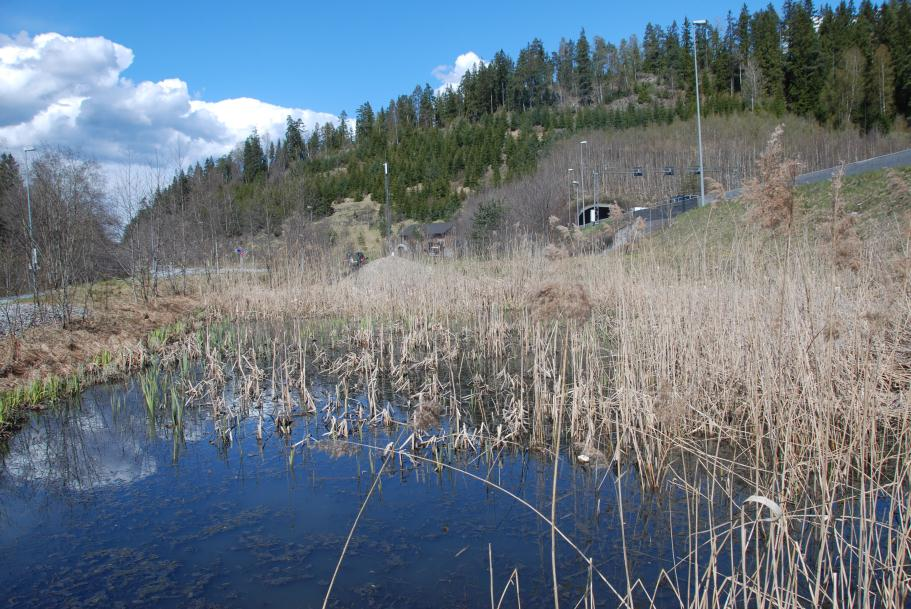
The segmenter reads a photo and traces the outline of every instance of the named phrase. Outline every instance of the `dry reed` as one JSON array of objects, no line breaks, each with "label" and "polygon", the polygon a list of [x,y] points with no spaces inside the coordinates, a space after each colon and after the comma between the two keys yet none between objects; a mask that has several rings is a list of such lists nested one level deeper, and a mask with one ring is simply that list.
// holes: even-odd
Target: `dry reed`
[{"label": "dry reed", "polygon": [[[746,225],[736,226],[730,248],[707,246],[703,239],[682,239],[673,250],[649,240],[641,241],[635,255],[550,256],[544,243],[520,239],[495,258],[432,261],[387,258],[346,277],[287,268],[270,289],[251,278],[230,283],[211,295],[212,305],[252,323],[321,320],[329,324],[327,354],[307,353],[310,363],[339,377],[338,399],[323,412],[330,437],[341,441],[357,424],[389,424],[389,414],[374,396],[366,407],[346,398],[355,389],[371,395],[382,378],[398,393],[419,398],[411,419],[414,432],[399,451],[434,450],[441,437],[422,434],[444,407],[452,424],[445,440],[457,451],[520,445],[546,448],[563,434],[582,456],[634,471],[644,488],[683,488],[692,522],[692,542],[656,585],[674,588],[682,606],[705,607],[822,605],[901,608],[907,600],[911,551],[911,411],[907,402],[911,373],[911,290],[897,288],[876,252],[908,247],[897,234],[883,231],[867,242],[855,240],[836,187],[833,193],[833,228],[821,243],[811,231],[790,231],[786,250]],[[761,212],[764,227],[794,227],[793,193],[773,137],[766,159],[773,186],[761,186],[771,199]],[[765,523],[742,498],[756,495],[782,507],[781,517]],[[850,265],[839,264],[839,256],[817,256],[822,246],[851,238]],[[618,598],[631,604],[633,588],[655,599],[633,572]],[[255,378],[255,359],[236,358],[234,374]],[[682,455],[694,460],[711,484],[698,486],[693,470],[680,467]],[[730,511],[724,520],[699,520],[721,501]],[[297,338],[287,357],[300,360],[307,346]],[[574,319],[567,332],[554,319]]]}]

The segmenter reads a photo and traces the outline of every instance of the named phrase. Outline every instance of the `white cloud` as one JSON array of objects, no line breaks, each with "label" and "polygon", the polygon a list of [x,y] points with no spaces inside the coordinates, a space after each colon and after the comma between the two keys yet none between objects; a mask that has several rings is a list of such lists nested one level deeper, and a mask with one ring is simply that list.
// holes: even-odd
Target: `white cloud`
[{"label": "white cloud", "polygon": [[104,37],[71,37],[53,33],[30,36],[24,33],[14,37],[0,35],[0,146],[17,149],[30,145],[65,145],[81,151],[108,166],[126,163],[152,165],[180,158],[185,165],[207,156],[227,153],[254,128],[273,139],[283,136],[287,115],[301,119],[308,130],[318,123],[337,122],[337,116],[301,108],[283,107],[250,98],[204,101],[191,96],[186,82],[176,78],[136,83],[121,75],[133,62],[133,51]]},{"label": "white cloud", "polygon": [[464,74],[470,69],[474,69],[480,65],[484,65],[488,62],[484,60],[473,51],[469,51],[458,56],[453,65],[442,65],[438,66],[432,70],[432,75],[442,83],[435,91],[438,95],[449,88],[453,89],[457,88]]}]

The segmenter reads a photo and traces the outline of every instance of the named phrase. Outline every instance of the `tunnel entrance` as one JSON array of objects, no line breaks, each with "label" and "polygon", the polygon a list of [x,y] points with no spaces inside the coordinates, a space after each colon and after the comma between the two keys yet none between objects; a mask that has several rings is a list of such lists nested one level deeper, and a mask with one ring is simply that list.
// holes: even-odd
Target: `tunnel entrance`
[{"label": "tunnel entrance", "polygon": [[577,220],[578,226],[583,226],[595,223],[610,218],[610,206],[603,204],[602,204],[588,206],[578,215]]}]

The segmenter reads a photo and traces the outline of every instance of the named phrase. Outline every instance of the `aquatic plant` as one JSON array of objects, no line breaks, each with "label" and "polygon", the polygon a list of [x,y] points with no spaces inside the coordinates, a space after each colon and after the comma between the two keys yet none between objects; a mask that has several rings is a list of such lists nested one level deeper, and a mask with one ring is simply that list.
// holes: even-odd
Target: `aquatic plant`
[{"label": "aquatic plant", "polygon": [[139,384],[142,394],[145,407],[150,420],[154,420],[156,407],[160,392],[159,377],[159,367],[152,365],[138,375]]}]

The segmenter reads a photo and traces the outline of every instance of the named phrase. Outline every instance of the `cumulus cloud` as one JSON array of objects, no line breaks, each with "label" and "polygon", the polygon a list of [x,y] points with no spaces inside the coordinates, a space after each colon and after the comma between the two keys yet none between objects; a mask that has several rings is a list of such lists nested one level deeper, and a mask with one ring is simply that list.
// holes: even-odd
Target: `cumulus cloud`
[{"label": "cumulus cloud", "polygon": [[300,108],[282,107],[251,98],[206,101],[194,98],[189,92],[187,83],[179,79],[135,82],[121,75],[133,62],[133,51],[104,37],[73,37],[52,33],[39,34],[32,37],[24,33],[14,37],[0,35],[0,145],[11,148],[42,144],[63,145],[79,149],[107,166],[127,162],[152,165],[178,154],[184,163],[228,152],[254,128],[273,139],[283,136],[287,115],[301,119],[308,130],[318,123],[337,122],[338,118],[331,114]]},{"label": "cumulus cloud", "polygon": [[432,75],[442,83],[435,91],[439,94],[448,89],[453,89],[457,88],[464,74],[470,69],[474,69],[480,65],[485,65],[487,62],[471,50],[458,56],[452,65],[442,65],[438,66],[432,70]]}]

